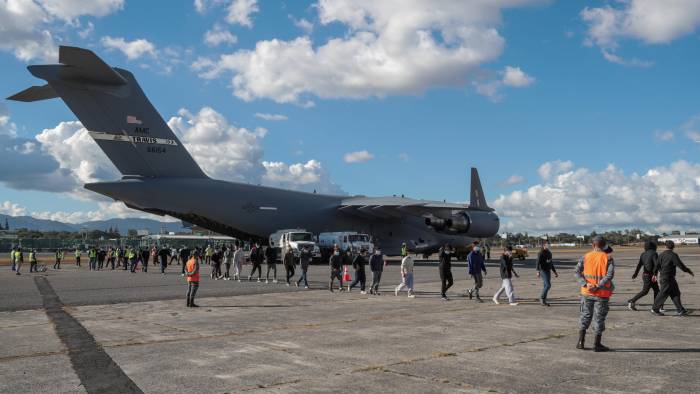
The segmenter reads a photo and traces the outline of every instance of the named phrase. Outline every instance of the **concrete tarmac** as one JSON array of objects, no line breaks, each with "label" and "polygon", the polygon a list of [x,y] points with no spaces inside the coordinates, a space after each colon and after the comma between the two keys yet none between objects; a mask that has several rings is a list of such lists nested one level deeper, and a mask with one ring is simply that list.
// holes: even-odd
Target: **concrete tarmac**
[{"label": "concrete tarmac", "polygon": [[[572,269],[579,252],[554,251],[561,277],[553,280],[552,307],[541,307],[536,302],[541,286],[532,260],[515,263],[521,278],[513,280],[520,306],[496,305],[490,299],[501,283],[495,259],[490,263],[482,292],[483,304],[461,296],[470,283],[467,279],[463,262],[454,265],[455,286],[449,291],[450,302],[440,301],[436,263],[420,264],[416,269],[417,298],[395,297],[392,289],[399,281],[398,265],[392,264],[385,269],[381,296],[360,295],[359,290],[332,294],[325,289],[327,267],[312,266],[310,291],[278,284],[210,280],[205,266],[198,301],[200,308],[184,308],[184,281],[175,265],[165,276],[152,266],[148,272],[101,271],[91,272],[64,263],[64,270],[35,274],[14,275],[4,266],[0,277],[0,392],[133,392],[162,393],[217,392],[305,393],[312,392],[399,392],[404,393],[503,392],[697,392],[700,384],[697,368],[700,357],[700,312],[684,318],[675,317],[669,300],[669,316],[655,317],[648,312],[651,294],[641,300],[640,312],[627,311],[625,301],[641,288],[640,280],[630,280],[640,250],[616,250],[616,290],[603,341],[615,351],[608,353],[575,350],[579,304]],[[686,308],[700,307],[700,290],[696,279],[682,273],[678,276]],[[700,273],[700,249],[690,248],[678,250],[688,266]],[[278,279],[283,278],[283,267],[279,265]],[[588,346],[594,341],[590,332]]]}]

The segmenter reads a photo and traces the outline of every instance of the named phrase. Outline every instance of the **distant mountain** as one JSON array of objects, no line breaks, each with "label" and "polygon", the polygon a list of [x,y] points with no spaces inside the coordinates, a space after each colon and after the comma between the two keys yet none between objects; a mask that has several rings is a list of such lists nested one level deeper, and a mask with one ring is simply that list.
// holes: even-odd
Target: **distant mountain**
[{"label": "distant mountain", "polygon": [[112,229],[117,228],[123,236],[129,229],[140,230],[146,229],[152,234],[159,234],[164,225],[167,232],[178,232],[184,230],[182,226],[181,222],[161,222],[156,220],[139,218],[129,218],[123,219],[119,218],[97,221],[90,221],[77,224],[65,223],[57,221],[41,219],[37,219],[29,216],[12,216],[0,214],[0,225],[4,225],[6,217],[11,230],[22,228],[39,231],[81,231],[82,229],[107,231],[111,227]]},{"label": "distant mountain", "polygon": [[3,227],[5,224],[5,219],[7,219],[10,229],[26,228],[27,229],[39,231],[77,231],[81,228],[73,224],[69,224],[57,221],[41,219],[37,219],[29,216],[17,216],[17,217],[1,214],[0,215],[0,223]]}]

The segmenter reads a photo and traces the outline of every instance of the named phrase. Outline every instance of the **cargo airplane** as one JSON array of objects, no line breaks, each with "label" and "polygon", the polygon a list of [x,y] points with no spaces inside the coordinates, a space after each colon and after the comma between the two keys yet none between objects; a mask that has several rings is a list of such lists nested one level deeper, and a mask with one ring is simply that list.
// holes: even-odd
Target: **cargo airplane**
[{"label": "cargo airplane", "polygon": [[356,231],[370,234],[386,254],[397,254],[405,241],[409,250],[418,253],[430,253],[444,244],[465,245],[474,239],[494,236],[499,228],[499,218],[487,204],[476,168],[471,169],[471,199],[468,205],[398,197],[379,197],[326,195],[211,179],[201,169],[145,95],[131,72],[109,66],[91,50],[61,45],[59,49],[59,64],[27,66],[30,73],[47,82],[41,86],[33,86],[7,99],[28,102],[60,97],[75,115],[123,176],[119,181],[87,183],[85,188],[124,203],[131,208],[158,215],[168,215],[222,234],[248,240],[263,240],[280,228],[302,228],[315,233],[334,231]]}]

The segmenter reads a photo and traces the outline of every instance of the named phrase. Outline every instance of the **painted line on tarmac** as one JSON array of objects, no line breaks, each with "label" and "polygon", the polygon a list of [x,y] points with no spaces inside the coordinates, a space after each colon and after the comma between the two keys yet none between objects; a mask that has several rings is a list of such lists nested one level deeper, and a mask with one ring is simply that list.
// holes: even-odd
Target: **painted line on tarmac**
[{"label": "painted line on tarmac", "polygon": [[54,324],[56,333],[67,348],[71,363],[83,386],[88,393],[143,393],[141,389],[137,386],[98,344],[88,330],[66,311],[63,304],[45,276],[35,276],[34,281],[41,295],[46,313]]}]

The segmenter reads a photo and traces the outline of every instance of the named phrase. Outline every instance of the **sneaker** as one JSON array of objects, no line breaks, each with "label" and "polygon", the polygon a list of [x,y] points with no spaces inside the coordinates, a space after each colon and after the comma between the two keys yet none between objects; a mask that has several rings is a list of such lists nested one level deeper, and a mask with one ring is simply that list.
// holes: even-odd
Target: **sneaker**
[{"label": "sneaker", "polygon": [[377,291],[376,293],[375,291],[375,295],[380,296],[381,294],[381,293]]},{"label": "sneaker", "polygon": [[689,315],[689,311],[685,309],[682,310],[676,313],[676,316],[685,316]]},{"label": "sneaker", "polygon": [[444,296],[440,298],[442,299],[440,300],[444,301],[448,301],[449,299],[445,296]]},{"label": "sneaker", "polygon": [[651,308],[650,313],[656,316],[666,316],[662,312],[652,309]]},{"label": "sneaker", "polygon": [[663,307],[658,310],[662,313],[665,313],[666,311]]},{"label": "sneaker", "polygon": [[268,284],[269,284],[269,280],[266,279],[265,283]]},{"label": "sneaker", "polygon": [[261,281],[260,277],[259,279],[258,277],[257,282],[260,283]]},{"label": "sneaker", "polygon": [[494,303],[498,305],[499,303],[500,305],[500,303],[497,298],[494,298],[492,299]]},{"label": "sneaker", "polygon": [[365,295],[366,293],[366,291],[361,291],[360,294]]},{"label": "sneaker", "polygon": [[290,284],[291,283],[286,283],[286,287],[287,285],[289,288]]},{"label": "sneaker", "polygon": [[414,298],[417,297],[413,294],[410,294],[409,293],[408,298]]},{"label": "sneaker", "polygon": [[180,275],[183,277],[186,275],[184,273]]},{"label": "sneaker", "polygon": [[473,297],[473,292],[470,288],[470,290],[467,290],[467,294],[469,299],[471,300]]},{"label": "sneaker", "polygon": [[515,306],[520,305],[516,302],[513,302],[508,304],[511,306]]},{"label": "sneaker", "polygon": [[394,294],[395,292],[395,296],[398,296],[399,290],[400,289],[396,288]]},{"label": "sneaker", "polygon": [[483,300],[478,296],[477,295],[476,299],[479,303],[483,303]]},{"label": "sneaker", "polygon": [[351,287],[349,284],[347,287],[347,291],[350,292],[351,292]]},{"label": "sneaker", "polygon": [[304,286],[304,289],[309,289],[309,286]]},{"label": "sneaker", "polygon": [[278,283],[278,281],[279,280],[275,279],[274,278],[273,283]]},{"label": "sneaker", "polygon": [[637,311],[636,306],[634,302],[628,302],[628,309],[632,311]]},{"label": "sneaker", "polygon": [[248,281],[252,281],[252,277],[250,275],[248,278]]}]

